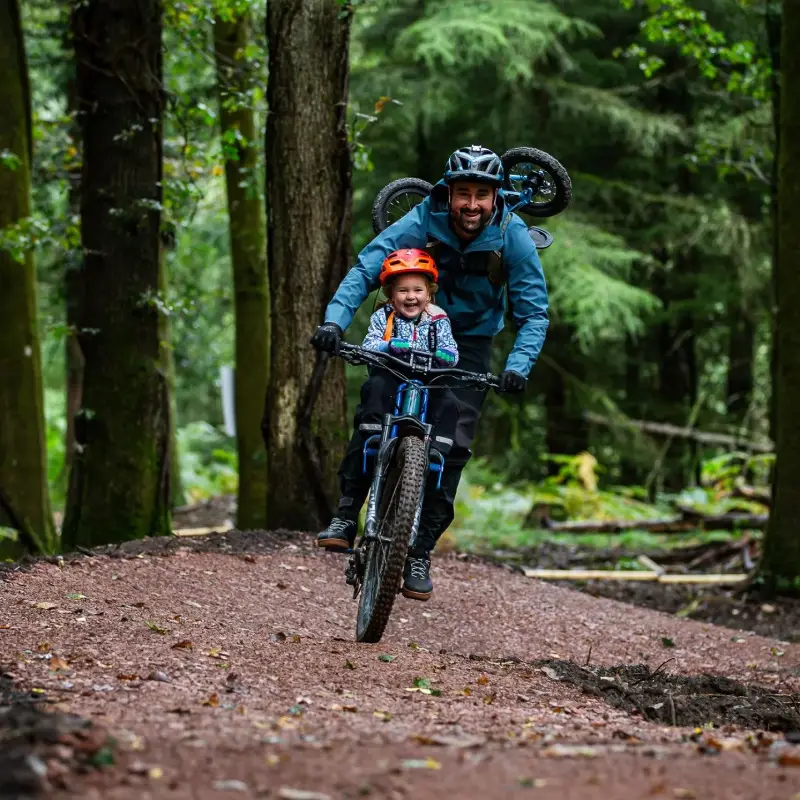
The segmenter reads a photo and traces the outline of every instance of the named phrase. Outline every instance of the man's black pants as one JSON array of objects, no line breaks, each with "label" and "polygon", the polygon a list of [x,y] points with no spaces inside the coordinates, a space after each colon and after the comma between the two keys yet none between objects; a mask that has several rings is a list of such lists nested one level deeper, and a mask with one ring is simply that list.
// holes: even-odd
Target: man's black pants
[{"label": "man's black pants", "polygon": [[[434,391],[430,392],[434,436],[453,440],[452,446],[435,440],[432,445],[446,453],[449,447],[440,489],[436,489],[436,475],[432,473],[427,485],[416,549],[420,553],[431,551],[437,540],[453,521],[455,497],[463,469],[471,456],[470,446],[474,438],[486,391],[478,389],[455,389],[449,393]],[[353,435],[339,470],[341,496],[337,516],[356,521],[369,490],[372,475],[363,473],[363,448],[366,438],[381,431],[382,415],[394,409],[394,399],[399,381],[385,371],[375,370],[361,388],[361,402],[356,409]],[[489,371],[492,337],[456,336],[459,351],[458,369],[484,373]]]}]

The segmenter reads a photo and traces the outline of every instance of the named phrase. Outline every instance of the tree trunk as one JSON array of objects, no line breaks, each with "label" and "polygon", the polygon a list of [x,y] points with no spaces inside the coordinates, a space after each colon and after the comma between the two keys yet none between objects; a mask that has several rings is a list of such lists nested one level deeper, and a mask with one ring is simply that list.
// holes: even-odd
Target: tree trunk
[{"label": "tree trunk", "polygon": [[85,293],[79,316],[79,342],[85,358],[82,405],[76,424],[76,453],[71,473],[64,529],[65,545],[92,545],[169,533],[170,432],[168,383],[163,368],[164,316],[162,312],[160,246],[162,134],[162,6],[159,0],[86,0],[75,7],[73,25],[77,62],[77,83],[83,146],[83,166],[81,184],[81,237],[85,256],[84,269]]},{"label": "tree trunk", "polygon": [[800,306],[800,50],[796,47],[800,37],[800,1],[784,0],[783,7],[781,60],[782,70],[780,121],[778,260],[776,282],[778,306],[776,332],[777,345],[776,404],[776,465],[771,514],[760,564],[760,574],[767,592],[794,591],[800,593],[800,538],[797,525],[800,518],[800,493],[797,488],[800,469],[800,377],[800,327],[797,323],[797,310]]},{"label": "tree trunk", "polygon": [[248,75],[247,62],[243,52],[249,43],[249,16],[234,16],[231,20],[216,19],[214,27],[221,128],[223,142],[235,300],[235,410],[239,476],[237,506],[237,527],[241,529],[262,529],[267,527],[267,452],[261,433],[261,422],[269,376],[270,344],[270,316],[265,221],[259,181],[259,144],[254,113],[243,98],[253,82],[253,76]]},{"label": "tree trunk", "polygon": [[[3,328],[0,337],[0,526],[14,528],[19,532],[16,543],[0,538],[0,558],[17,556],[26,549],[53,551],[57,545],[46,480],[45,428],[43,406],[40,345],[37,324],[36,276],[33,255],[27,252],[21,263],[13,259],[10,253],[0,250],[0,318]],[[0,0],[0,180],[0,230],[24,220],[30,213],[32,139],[30,91],[18,0]]]},{"label": "tree trunk", "polygon": [[[269,50],[268,118],[266,135],[268,224],[271,306],[273,325],[270,378],[265,413],[270,476],[268,514],[269,526],[311,530],[327,522],[321,496],[323,488],[329,499],[336,496],[336,474],[348,434],[344,369],[341,360],[332,358],[315,404],[310,433],[298,425],[315,370],[316,355],[308,342],[316,326],[323,321],[324,308],[348,268],[351,207],[350,158],[346,126],[350,14],[347,6],[335,0],[272,0],[268,3],[266,24]],[[314,474],[322,474],[322,487],[314,483]]]}]

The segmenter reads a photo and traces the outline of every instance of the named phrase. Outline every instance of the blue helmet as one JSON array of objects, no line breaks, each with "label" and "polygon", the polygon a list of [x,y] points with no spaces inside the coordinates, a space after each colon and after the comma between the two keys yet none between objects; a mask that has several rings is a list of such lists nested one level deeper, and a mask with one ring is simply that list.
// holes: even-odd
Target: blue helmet
[{"label": "blue helmet", "polygon": [[458,180],[467,180],[490,183],[495,186],[502,186],[504,175],[502,162],[499,156],[492,151],[479,145],[472,145],[457,150],[449,157],[443,179],[448,183]]}]

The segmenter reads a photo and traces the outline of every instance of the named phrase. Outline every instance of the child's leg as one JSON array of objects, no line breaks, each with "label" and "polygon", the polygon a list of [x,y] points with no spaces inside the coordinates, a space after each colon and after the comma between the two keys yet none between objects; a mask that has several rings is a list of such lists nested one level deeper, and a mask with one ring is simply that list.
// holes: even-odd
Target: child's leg
[{"label": "child's leg", "polygon": [[[372,477],[369,463],[367,475],[363,470],[363,449],[365,440],[371,435],[380,433],[383,415],[392,410],[399,382],[396,377],[383,370],[373,370],[361,388],[361,401],[356,410],[354,421],[354,430],[345,455],[338,472],[341,493],[336,518],[356,523],[361,509],[368,493]],[[328,532],[324,530],[320,537],[325,538]]]}]

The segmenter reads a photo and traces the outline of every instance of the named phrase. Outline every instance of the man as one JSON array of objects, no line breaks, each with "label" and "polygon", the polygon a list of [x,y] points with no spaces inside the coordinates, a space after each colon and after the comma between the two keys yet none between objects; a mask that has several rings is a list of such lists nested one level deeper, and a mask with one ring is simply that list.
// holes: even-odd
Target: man
[{"label": "man", "polygon": [[[316,330],[311,343],[319,349],[333,352],[361,303],[375,287],[384,258],[398,248],[427,248],[437,262],[440,276],[437,303],[449,316],[460,356],[460,368],[477,372],[489,372],[492,338],[502,329],[506,302],[506,283],[517,336],[500,378],[500,392],[524,392],[528,375],[542,348],[548,326],[546,285],[538,254],[524,222],[506,208],[502,190],[503,170],[501,159],[488,149],[476,145],[458,150],[449,157],[443,180],[433,188],[431,195],[374,239],[360,254],[357,263],[347,274],[326,310],[325,323]],[[459,411],[456,435],[446,462],[440,491],[427,491],[415,546],[410,550],[404,572],[403,595],[425,601],[431,596],[430,551],[454,518],[453,506],[462,470],[467,462],[485,394],[482,390],[457,389],[455,393]],[[369,477],[363,475],[361,456],[365,437],[374,431],[360,429],[361,406],[356,410],[355,430],[339,472],[342,493],[337,515],[318,537],[318,546],[340,551],[354,546],[358,515],[369,490]]]}]

